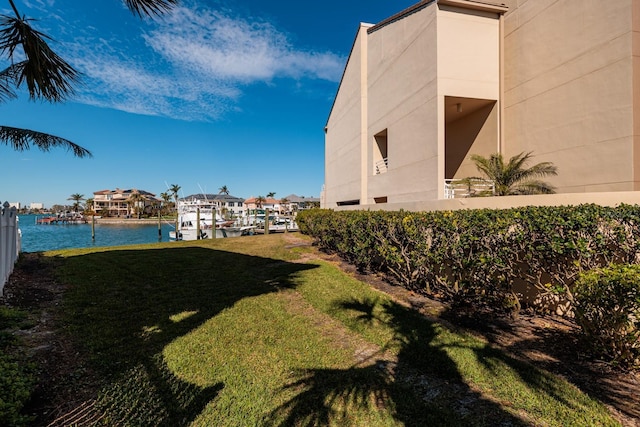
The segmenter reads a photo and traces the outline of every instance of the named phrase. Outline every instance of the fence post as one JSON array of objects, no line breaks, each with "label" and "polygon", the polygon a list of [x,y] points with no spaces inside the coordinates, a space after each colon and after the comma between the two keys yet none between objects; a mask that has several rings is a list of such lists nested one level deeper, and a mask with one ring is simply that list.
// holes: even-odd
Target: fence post
[{"label": "fence post", "polygon": [[15,207],[10,207],[9,203],[5,202],[0,208],[0,297],[3,293],[3,288],[12,272],[19,253],[21,248],[21,234],[18,225],[18,219]]}]

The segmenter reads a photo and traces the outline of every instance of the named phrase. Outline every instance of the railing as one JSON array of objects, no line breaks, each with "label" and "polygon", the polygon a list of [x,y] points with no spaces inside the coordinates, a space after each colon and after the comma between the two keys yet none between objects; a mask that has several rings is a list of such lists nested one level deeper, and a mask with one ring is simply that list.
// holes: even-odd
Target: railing
[{"label": "railing", "polygon": [[386,173],[388,169],[388,158],[384,158],[381,160],[376,162],[375,165],[375,175]]},{"label": "railing", "polygon": [[495,195],[495,184],[493,181],[476,178],[467,178],[465,179],[445,179],[444,188],[444,198],[447,199],[489,196]]},{"label": "railing", "polygon": [[5,202],[0,208],[0,297],[2,294],[3,288],[12,272],[19,253],[21,249],[21,233],[18,225],[18,219],[15,207],[10,207],[9,203]]}]

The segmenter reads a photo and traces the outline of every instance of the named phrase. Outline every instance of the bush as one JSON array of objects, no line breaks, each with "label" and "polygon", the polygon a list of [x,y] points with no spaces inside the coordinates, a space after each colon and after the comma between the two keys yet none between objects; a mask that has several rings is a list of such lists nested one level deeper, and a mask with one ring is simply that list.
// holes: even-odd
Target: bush
[{"label": "bush", "polygon": [[638,263],[640,251],[640,207],[624,205],[615,208],[592,205],[545,207],[529,207],[500,210],[485,209],[432,212],[337,211],[318,209],[302,212],[297,219],[301,231],[312,236],[321,249],[337,254],[364,271],[382,272],[394,283],[450,300],[465,299],[475,305],[480,303],[490,307],[506,304],[516,311],[520,306],[513,284],[523,283],[537,288],[540,294],[553,294],[549,300],[556,301],[559,293],[570,297],[570,291],[580,272],[608,265],[613,262],[631,264]]},{"label": "bush", "polygon": [[613,264],[605,268],[592,270],[581,274],[575,285],[574,292],[576,321],[580,326],[584,335],[597,353],[620,365],[627,366],[640,366],[640,265],[619,265]]},{"label": "bush", "polygon": [[13,426],[29,425],[30,417],[23,415],[21,411],[28,400],[34,387],[33,367],[22,359],[12,353],[17,353],[19,345],[12,332],[15,328],[19,328],[26,325],[26,313],[18,310],[0,306],[0,425]]},{"label": "bush", "polygon": [[22,366],[12,357],[0,350],[0,425],[12,426],[28,425],[31,418],[20,413],[26,402],[30,397],[33,386],[33,379],[23,366]]}]

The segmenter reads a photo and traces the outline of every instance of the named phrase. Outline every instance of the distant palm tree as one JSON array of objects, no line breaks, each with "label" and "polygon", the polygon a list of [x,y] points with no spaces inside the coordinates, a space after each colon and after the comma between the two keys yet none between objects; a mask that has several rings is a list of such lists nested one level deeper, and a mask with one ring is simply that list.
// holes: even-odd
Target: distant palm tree
[{"label": "distant palm tree", "polygon": [[169,189],[174,199],[176,209],[177,209],[178,199],[178,195],[181,188],[180,186],[176,184],[172,184]]},{"label": "distant palm tree", "polygon": [[258,208],[262,208],[263,204],[267,201],[266,200],[263,196],[259,195],[255,200],[256,206]]},{"label": "distant palm tree", "polygon": [[139,220],[142,211],[144,211],[145,201],[145,197],[137,190],[133,190],[127,201],[128,204],[133,207],[134,211],[137,215]]},{"label": "distant palm tree", "polygon": [[87,212],[91,214],[93,213],[93,209],[94,199],[92,198],[88,198],[90,199],[86,199],[85,208],[85,212]]},{"label": "distant palm tree", "polygon": [[[80,74],[67,62],[50,48],[47,42],[52,38],[32,27],[34,21],[19,12],[13,0],[7,0],[14,16],[3,14],[0,18],[0,58],[5,65],[0,72],[0,103],[16,98],[20,89],[25,86],[31,100],[43,100],[53,103],[62,102],[74,93],[74,86],[79,82]],[[33,145],[46,152],[55,147],[65,148],[78,157],[92,157],[90,151],[64,138],[32,130],[0,125],[0,143],[9,146],[17,151],[27,150]],[[179,0],[123,0],[127,7],[137,16],[155,16],[166,12],[176,5]]]},{"label": "distant palm tree", "polygon": [[163,207],[168,207],[171,201],[171,194],[167,193],[168,192],[166,192],[160,193],[160,196],[163,201]]},{"label": "distant palm tree", "polygon": [[229,195],[229,190],[227,186],[225,185],[223,185],[223,186],[219,188],[219,193],[217,194],[222,194]]},{"label": "distant palm tree", "polygon": [[495,187],[495,195],[499,196],[512,195],[549,194],[555,193],[555,187],[537,178],[557,175],[557,168],[550,162],[544,162],[536,164],[530,167],[525,166],[532,156],[532,152],[524,153],[524,152],[510,158],[506,165],[501,154],[496,153],[491,155],[487,158],[479,155],[473,155],[471,158],[478,170],[484,174],[488,180],[494,181]]},{"label": "distant palm tree", "polygon": [[269,192],[266,197],[269,198],[273,198],[275,196],[276,192]]},{"label": "distant palm tree", "polygon": [[78,210],[81,204],[80,202],[85,199],[83,194],[75,193],[70,196],[67,200],[73,200],[74,202],[73,207],[75,212],[78,212]]},{"label": "distant palm tree", "polygon": [[178,221],[179,223],[179,216],[177,211],[178,209],[178,194],[181,188],[180,186],[176,184],[172,184],[169,189],[169,190],[172,194],[174,198],[175,204],[174,209],[175,207],[176,215],[175,222],[175,226],[176,238],[178,232],[179,226]]}]

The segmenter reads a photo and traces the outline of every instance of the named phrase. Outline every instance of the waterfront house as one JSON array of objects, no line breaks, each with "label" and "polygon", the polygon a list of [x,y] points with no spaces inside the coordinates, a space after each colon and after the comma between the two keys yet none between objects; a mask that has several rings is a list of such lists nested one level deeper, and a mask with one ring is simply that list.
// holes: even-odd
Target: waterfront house
[{"label": "waterfront house", "polygon": [[135,189],[121,189],[117,188],[114,190],[102,190],[94,192],[92,210],[97,214],[105,216],[126,218],[138,213],[150,214],[156,212],[159,208],[162,202],[160,199],[156,198],[154,194],[147,191]]},{"label": "waterfront house", "polygon": [[272,212],[276,212],[280,213],[282,207],[279,199],[271,198],[262,198],[264,199],[260,204],[257,197],[250,197],[244,201],[244,206],[247,211],[251,211],[259,208],[264,209],[268,209]]},{"label": "waterfront house", "polygon": [[500,152],[507,158],[522,152],[533,152],[535,162],[551,161],[558,167],[559,175],[548,180],[560,194],[552,200],[582,200],[606,197],[619,201],[626,195],[634,199],[640,189],[640,36],[640,1],[561,0],[553,1],[504,0],[504,4],[466,0],[424,0],[376,24],[360,24],[325,128],[325,185],[321,196],[323,208],[357,207],[412,206],[427,201],[445,202],[451,180],[479,175],[469,157]]},{"label": "waterfront house", "polygon": [[284,211],[281,213],[291,213],[320,206],[320,199],[312,197],[298,196],[295,194],[291,194],[280,200],[286,200],[287,202],[282,204],[281,209]]},{"label": "waterfront house", "polygon": [[244,204],[244,199],[234,196],[226,194],[206,194],[198,193],[179,199],[183,201],[194,201],[198,200],[203,201],[207,201],[214,204],[219,214],[224,218],[235,218],[244,216],[245,209]]}]

